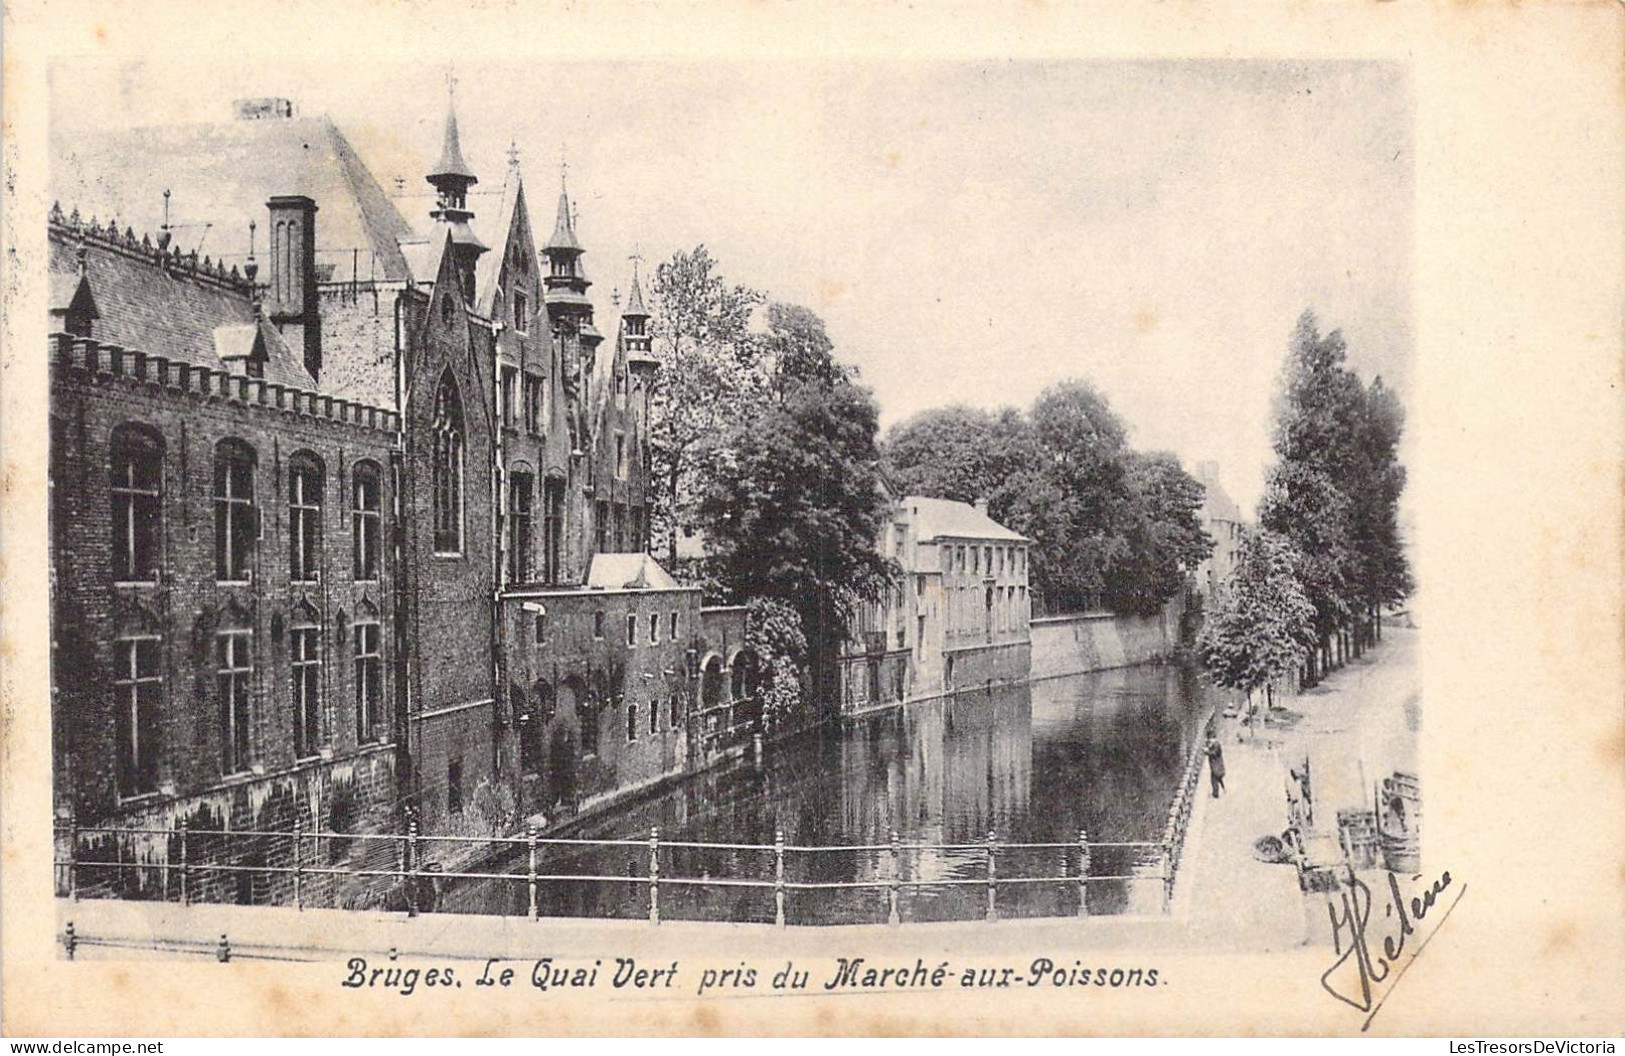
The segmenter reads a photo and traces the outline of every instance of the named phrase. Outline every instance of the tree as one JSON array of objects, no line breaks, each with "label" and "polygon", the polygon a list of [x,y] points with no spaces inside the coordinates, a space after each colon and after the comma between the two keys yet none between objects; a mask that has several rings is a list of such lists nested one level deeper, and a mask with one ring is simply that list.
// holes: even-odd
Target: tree
[{"label": "tree", "polygon": [[1105,601],[1115,611],[1151,616],[1184,588],[1188,574],[1213,552],[1213,540],[1202,527],[1199,515],[1205,491],[1200,483],[1184,471],[1175,455],[1165,452],[1143,453],[1129,451],[1127,465],[1132,504],[1124,511],[1127,552],[1112,565],[1106,578]]},{"label": "tree", "polygon": [[[1319,666],[1328,668],[1363,641],[1364,625],[1374,610],[1403,598],[1412,588],[1397,529],[1397,504],[1406,476],[1396,457],[1403,416],[1397,401],[1376,378],[1368,388],[1344,365],[1347,347],[1339,330],[1322,337],[1312,311],[1304,311],[1293,333],[1277,402],[1274,447],[1278,459],[1270,474],[1259,512],[1261,526],[1285,536],[1299,553],[1298,576],[1315,613]],[[1315,657],[1310,656],[1309,680],[1316,676]]]},{"label": "tree", "polygon": [[1133,497],[1128,477],[1129,452],[1125,428],[1103,395],[1085,381],[1071,380],[1048,387],[1036,400],[1029,415],[1035,439],[1041,451],[1044,483],[1036,493],[1043,504],[1034,503],[1025,510],[1038,532],[1024,531],[1036,540],[1039,557],[1034,569],[1048,611],[1080,610],[1099,606],[1108,588],[1108,578],[1131,553],[1126,531]]},{"label": "tree", "polygon": [[890,478],[900,493],[936,497],[970,503],[986,498],[991,516],[1002,522],[1012,503],[1011,484],[1041,463],[1041,453],[1032,430],[1018,409],[1005,408],[996,413],[961,405],[926,410],[890,429],[883,449]]},{"label": "tree", "polygon": [[1343,366],[1347,348],[1339,330],[1322,337],[1312,310],[1299,317],[1291,341],[1277,401],[1273,445],[1279,461],[1269,474],[1259,511],[1261,527],[1285,536],[1302,556],[1300,575],[1305,592],[1314,607],[1322,666],[1330,667],[1334,660],[1332,641],[1348,623],[1357,606],[1358,559],[1353,547],[1351,489],[1358,481],[1357,453],[1365,400],[1360,380]]},{"label": "tree", "polygon": [[765,345],[774,352],[768,392],[715,438],[713,471],[697,510],[719,577],[735,600],[773,599],[795,609],[805,636],[815,692],[822,697],[832,688],[835,655],[859,604],[878,601],[895,580],[895,564],[879,554],[876,544],[887,515],[888,501],[882,486],[878,445],[878,408],[870,392],[856,383],[851,371],[836,363],[821,321],[806,309],[773,306]]},{"label": "tree", "polygon": [[1219,686],[1244,691],[1249,697],[1260,688],[1267,689],[1303,664],[1318,637],[1314,624],[1315,609],[1299,582],[1299,567],[1302,557],[1285,537],[1268,531],[1249,532],[1238,549],[1235,567],[1219,592],[1198,639],[1197,651],[1211,677]]},{"label": "tree", "polygon": [[654,313],[651,327],[661,368],[656,375],[651,402],[651,449],[655,486],[651,508],[651,538],[665,538],[668,563],[676,565],[678,529],[694,524],[696,505],[704,489],[705,466],[695,456],[703,441],[721,431],[763,387],[761,347],[749,328],[752,314],[764,295],[748,287],[726,283],[714,258],[702,244],[691,251],[679,252],[656,268],[653,285]]}]

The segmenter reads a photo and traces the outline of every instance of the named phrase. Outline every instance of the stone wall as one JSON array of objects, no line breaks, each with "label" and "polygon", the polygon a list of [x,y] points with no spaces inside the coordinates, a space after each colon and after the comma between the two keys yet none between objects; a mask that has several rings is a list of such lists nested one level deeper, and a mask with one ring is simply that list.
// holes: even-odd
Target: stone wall
[{"label": "stone wall", "polygon": [[1108,613],[1094,613],[1038,618],[1032,620],[1032,679],[1042,679],[1122,667],[1166,658],[1178,648],[1182,600],[1176,599],[1168,604],[1159,615],[1148,617],[1125,616]]}]

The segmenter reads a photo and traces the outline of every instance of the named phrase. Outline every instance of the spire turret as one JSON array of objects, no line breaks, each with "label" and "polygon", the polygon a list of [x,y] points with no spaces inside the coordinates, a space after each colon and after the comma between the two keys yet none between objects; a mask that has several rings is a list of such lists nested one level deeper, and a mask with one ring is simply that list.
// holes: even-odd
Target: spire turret
[{"label": "spire turret", "polygon": [[461,154],[459,131],[455,112],[454,79],[448,75],[448,107],[440,159],[426,179],[437,191],[437,203],[429,215],[439,223],[449,229],[461,281],[465,301],[473,302],[475,265],[478,258],[488,248],[473,231],[471,222],[475,214],[467,205],[468,188],[479,181]]}]

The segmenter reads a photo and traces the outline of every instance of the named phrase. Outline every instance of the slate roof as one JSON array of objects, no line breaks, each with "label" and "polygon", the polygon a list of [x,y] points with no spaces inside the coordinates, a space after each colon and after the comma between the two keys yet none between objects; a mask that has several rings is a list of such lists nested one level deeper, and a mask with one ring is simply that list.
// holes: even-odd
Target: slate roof
[{"label": "slate roof", "polygon": [[[491,318],[502,265],[506,256],[508,239],[517,207],[522,194],[522,180],[518,170],[510,168],[507,173],[494,217],[476,216],[475,221],[493,236],[495,246],[479,258],[476,265],[475,282],[476,297],[475,310],[486,318]],[[526,250],[533,253],[533,247]]]},{"label": "slate roof", "polygon": [[592,557],[586,584],[588,588],[605,589],[639,589],[662,590],[681,589],[681,585],[650,555],[645,553],[599,553]]},{"label": "slate roof", "polygon": [[257,223],[260,254],[268,249],[265,202],[275,194],[304,194],[317,201],[317,267],[330,267],[334,279],[348,279],[355,259],[356,279],[405,280],[408,271],[398,243],[414,233],[347,139],[327,116],[315,117],[55,132],[51,145],[51,182],[53,198],[104,218],[116,216],[120,224],[157,233],[164,220],[164,190],[171,190],[170,219],[175,225],[213,224],[206,232],[202,226],[178,227],[175,240],[185,252],[203,243],[203,251],[239,263],[246,254],[250,219]]},{"label": "slate roof", "polygon": [[[222,362],[216,332],[223,327],[259,328],[266,355],[264,377],[277,383],[314,391],[318,387],[305,368],[300,354],[291,349],[270,324],[257,319],[251,300],[242,287],[162,267],[156,259],[139,251],[124,251],[92,242],[85,256],[86,279],[99,312],[94,331],[97,340],[205,367],[243,372],[243,360]],[[53,231],[49,243],[49,269],[53,276],[68,275],[77,280],[77,248]],[[238,351],[241,337],[226,337],[227,347]]]},{"label": "slate roof", "polygon": [[999,541],[1028,541],[1026,537],[1001,525],[971,505],[956,501],[919,496],[906,496],[901,503],[914,514],[917,539],[924,541],[942,538],[984,539]]}]

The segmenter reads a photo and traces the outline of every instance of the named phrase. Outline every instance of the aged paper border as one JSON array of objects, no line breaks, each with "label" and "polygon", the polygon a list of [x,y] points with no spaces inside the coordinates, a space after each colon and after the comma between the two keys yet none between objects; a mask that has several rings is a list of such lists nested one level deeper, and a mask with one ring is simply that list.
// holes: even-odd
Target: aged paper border
[{"label": "aged paper border", "polygon": [[[141,55],[154,62],[251,62],[265,56],[328,58],[364,69],[367,55],[441,62],[453,46],[460,62],[636,56],[712,60],[802,57],[866,60],[1168,57],[1371,58],[1406,64],[1416,97],[1416,384],[1409,425],[1419,433],[1412,475],[1420,533],[1429,859],[1471,890],[1372,1026],[1373,1033],[1615,1035],[1625,1029],[1625,762],[1620,585],[1622,277],[1625,273],[1625,7],[1615,0],[1581,4],[1171,3],[1130,8],[1108,3],[783,4],[779,3],[600,4],[174,3],[166,6],[32,0],[6,6],[4,30],[5,304],[3,399],[3,776],[3,1011],[8,1035],[679,1033],[1355,1033],[1361,1021],[1318,992],[1323,956],[1111,951],[1114,960],[1160,966],[1173,984],[1145,992],[1037,992],[771,1000],[644,1001],[530,993],[477,1000],[469,990],[404,997],[342,990],[340,965],[68,963],[58,958],[49,876],[50,766],[46,627],[44,285],[46,65],[51,56]],[[1071,947],[946,949],[939,933],[843,932],[758,943],[724,926],[711,945],[724,966],[745,947],[823,955],[882,950],[967,957],[1078,952]],[[695,955],[693,932],[605,931],[602,954]]]}]

